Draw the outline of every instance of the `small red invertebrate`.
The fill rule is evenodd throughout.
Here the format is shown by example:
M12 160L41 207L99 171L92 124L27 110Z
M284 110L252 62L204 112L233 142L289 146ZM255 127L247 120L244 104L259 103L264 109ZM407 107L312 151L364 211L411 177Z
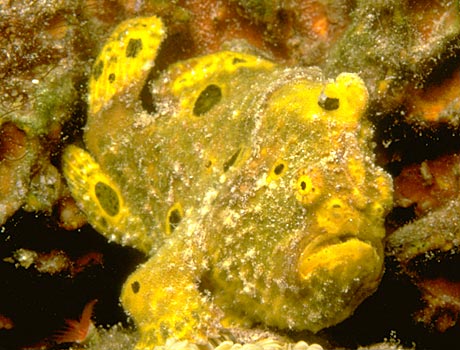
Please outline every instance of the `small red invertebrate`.
M65 320L67 326L62 330L58 331L54 337L54 341L59 344L64 343L81 343L85 341L94 325L91 320L92 315L94 306L97 302L97 298L87 303L84 308L81 316L79 320Z
M8 317L4 315L0 314L0 329L9 330L13 328L14 326L14 324L12 320Z

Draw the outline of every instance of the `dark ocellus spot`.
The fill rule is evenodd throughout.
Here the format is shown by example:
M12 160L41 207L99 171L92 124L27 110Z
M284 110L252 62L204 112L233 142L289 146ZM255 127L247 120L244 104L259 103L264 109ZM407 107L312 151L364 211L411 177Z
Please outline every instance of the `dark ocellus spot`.
M276 175L280 175L283 171L284 169L284 165L285 164L281 163L279 164L274 168L274 172Z
M130 57L135 58L143 48L142 40L140 39L130 39L127 46L126 51L125 53L126 57Z
M104 210L109 216L114 216L118 214L120 209L120 204L118 196L116 192L108 185L102 182L98 182L95 187L95 194L101 206Z
M134 281L136 282L131 283L131 288L134 294L137 294L139 292L140 288L140 283L138 281Z
M206 87L200 94L195 102L193 110L193 114L197 116L201 116L206 113L210 110L218 103L219 103L222 97L222 93L220 88L216 85L212 84Z
M338 98L332 98L327 96L323 93L321 93L318 100L318 105L322 108L328 111L337 110L339 107L340 103Z
M108 79L110 83L113 83L114 82L116 77L114 73L110 73Z
M174 209L169 213L169 217L168 219L170 228L170 232L173 232L174 230L179 224L182 219L182 216L179 209Z
M304 190L306 189L307 185L305 181L302 181L300 184L301 189Z
M97 80L101 75L103 71L104 65L103 61L99 61L93 66L93 70L92 74L94 79Z

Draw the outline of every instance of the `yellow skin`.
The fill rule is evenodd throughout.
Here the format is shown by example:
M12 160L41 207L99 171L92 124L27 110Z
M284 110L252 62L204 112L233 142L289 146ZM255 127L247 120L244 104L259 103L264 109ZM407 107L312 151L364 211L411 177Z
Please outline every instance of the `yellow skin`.
M171 337L200 342L217 335L224 326L260 324L285 329L317 331L336 324L350 316L358 305L377 288L383 269L384 216L391 206L392 186L390 177L373 162L371 124L363 117L369 95L362 81L356 74L341 74L333 81L324 79L317 68L287 68L251 55L226 51L173 64L152 85L155 113L143 111L138 97L164 35L161 20L153 17L132 19L122 23L112 34L95 63L90 83L89 112L85 135L86 151L74 146L68 146L63 158L63 171L73 195L94 227L111 240L140 249L152 257L128 278L121 293L122 304L135 321L140 332L139 348L151 348Z

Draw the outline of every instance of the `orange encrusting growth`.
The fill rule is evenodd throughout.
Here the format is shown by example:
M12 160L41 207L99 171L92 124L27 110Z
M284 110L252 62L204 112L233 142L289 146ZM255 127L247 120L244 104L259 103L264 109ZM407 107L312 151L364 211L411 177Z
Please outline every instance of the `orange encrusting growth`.
M442 156L436 159L423 161L422 163L409 165L403 169L401 173L395 178L394 183L395 194L394 199L397 206L408 208L414 205L415 214L419 217L425 215L429 212L441 207L459 195L459 191L458 169L460 162L460 155L456 153Z
M458 97L458 87L460 83L460 69L456 69L451 75L442 81L442 84L432 84L421 90L415 90L412 94L408 94L411 100L407 102L408 110L408 119L420 122L449 122L454 118L455 112L457 113L460 108L460 100Z

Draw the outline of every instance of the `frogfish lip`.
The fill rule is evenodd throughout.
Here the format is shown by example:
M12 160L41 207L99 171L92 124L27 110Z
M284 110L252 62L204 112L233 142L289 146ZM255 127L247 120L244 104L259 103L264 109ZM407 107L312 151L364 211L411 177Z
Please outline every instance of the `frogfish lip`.
M317 245L305 247L299 258L298 269L301 279L306 280L313 274L317 273L321 270L324 273L334 273L338 272L357 275L370 272L374 270L373 268L370 270L364 266L372 266L376 267L382 260L374 246L369 243L362 241L355 237L350 237L341 241L333 240L327 241ZM350 270L355 270L355 272L349 271Z
M335 314L331 319L331 325L349 316L364 299L376 290L383 272L383 247L359 239L354 235L338 239L323 240L318 244L310 244L305 247L298 260L298 275L304 290L315 291L313 299L317 298L316 302L322 304L321 300L329 300L329 303L334 310L326 310L325 313Z

